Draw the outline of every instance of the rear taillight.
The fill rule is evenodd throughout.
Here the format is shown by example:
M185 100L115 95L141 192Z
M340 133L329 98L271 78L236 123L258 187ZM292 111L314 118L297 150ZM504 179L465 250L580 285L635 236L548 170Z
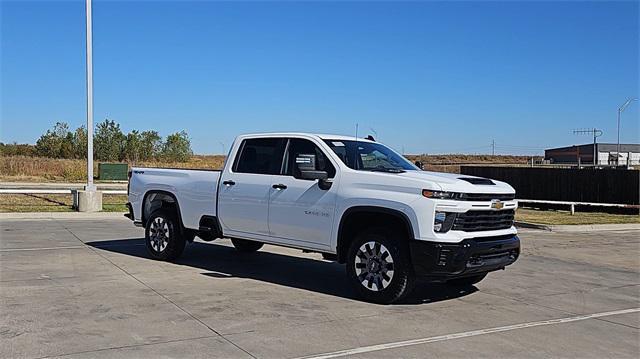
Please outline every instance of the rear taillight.
M130 170L129 169L128 174L127 191L127 196L129 195L130 189L130 180L132 176L132 171Z

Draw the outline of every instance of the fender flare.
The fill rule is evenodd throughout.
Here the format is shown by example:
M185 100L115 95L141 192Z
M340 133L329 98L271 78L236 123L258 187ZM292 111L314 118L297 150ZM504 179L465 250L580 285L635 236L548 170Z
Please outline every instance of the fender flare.
M168 196L172 198L176 206L178 222L179 222L181 234L185 230L182 219L181 214L180 206L176 196L172 193L164 190L150 189L145 192L142 203L141 210L141 219L144 227L146 227L146 222L147 218L145 217L150 214L145 214L145 204L149 196L153 194L160 194Z
M385 207L378 206L356 205L345 210L342 215L338 226L336 248L336 252L340 263L344 262L346 255L345 251L342 250L343 246L343 232L345 223L349 216L355 213L370 213L390 215L399 219L404 224L405 228L411 239L415 238L414 232L411 221L407 215L401 211Z

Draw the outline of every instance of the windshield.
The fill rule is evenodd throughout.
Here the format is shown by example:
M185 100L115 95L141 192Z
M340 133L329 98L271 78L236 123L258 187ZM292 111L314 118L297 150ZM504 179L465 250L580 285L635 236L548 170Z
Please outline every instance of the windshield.
M403 172L407 170L415 170L419 169L406 159L389 148L379 143L363 142L351 140L330 140L324 140L329 146L348 167L353 169L360 170L394 172Z

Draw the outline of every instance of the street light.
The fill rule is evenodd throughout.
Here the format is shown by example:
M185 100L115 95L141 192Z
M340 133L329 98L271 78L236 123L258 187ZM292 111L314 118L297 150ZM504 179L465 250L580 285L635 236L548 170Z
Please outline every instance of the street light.
M623 105L622 105L618 108L617 119L617 142L616 161L616 165L620 164L619 163L620 153L620 127L621 113L630 105L632 101L636 101L639 99L637 98L628 98ZM629 163L629 159L627 159L627 164Z
M93 180L93 134L94 130L93 125L93 91L92 56L92 0L86 0L86 64L87 118L87 182L84 190L76 190L74 197L74 207L81 212L93 212L102 210L102 193L97 190Z
M89 192L96 192L96 187L93 182L93 110L93 100L92 57L92 0L86 0L86 62L87 108L87 184L85 190Z

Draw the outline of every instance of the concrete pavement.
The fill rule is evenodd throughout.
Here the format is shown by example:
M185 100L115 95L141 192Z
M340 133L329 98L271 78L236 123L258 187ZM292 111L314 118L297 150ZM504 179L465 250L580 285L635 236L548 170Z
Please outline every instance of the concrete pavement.
M67 218L0 220L0 357L49 357L106 358L119 357L286 358L321 355L343 350L351 357L598 357L637 357L640 353L640 314L636 311L640 303L640 230L583 233L521 232L524 249L521 259L507 270L493 273L475 287L461 290L439 285L424 284L403 304L384 306L357 301L347 283L343 266L322 260L320 256L268 245L256 254L242 255L235 252L227 240L189 245L178 263L157 262L147 258L142 229L134 227L126 218L108 217L79 220Z

